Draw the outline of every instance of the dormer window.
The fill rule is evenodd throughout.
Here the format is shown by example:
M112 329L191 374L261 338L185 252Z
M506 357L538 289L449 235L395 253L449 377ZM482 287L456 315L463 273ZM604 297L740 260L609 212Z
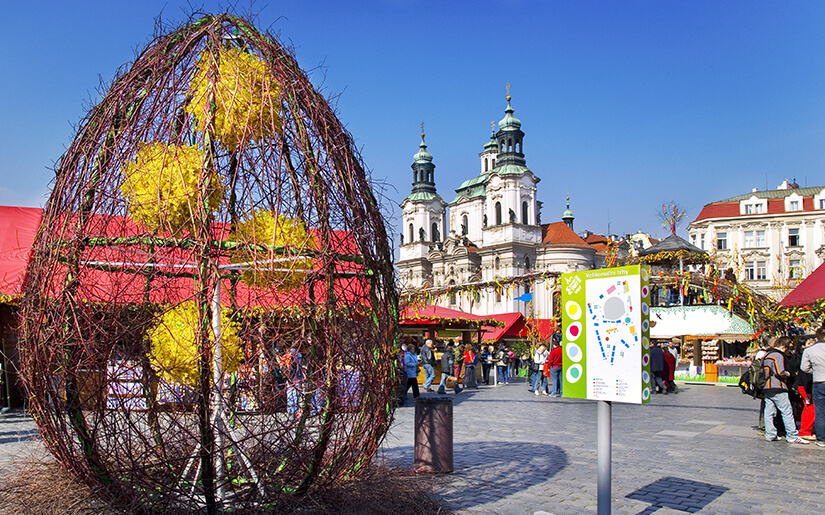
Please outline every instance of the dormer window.
M789 202L789 211L799 211L801 210L800 203L798 200L794 200Z

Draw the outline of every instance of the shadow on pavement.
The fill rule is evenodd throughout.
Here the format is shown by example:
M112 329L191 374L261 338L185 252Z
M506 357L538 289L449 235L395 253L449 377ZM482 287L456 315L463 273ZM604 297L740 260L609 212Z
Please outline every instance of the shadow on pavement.
M486 442L482 443L458 443L454 445L454 473L442 476L445 484L459 478L477 487L467 487L463 485L442 494L442 499L452 505L468 508L496 500L545 482L566 468L569 463L567 455L559 446L535 443ZM384 450L383 457L387 465L407 469L412 469L414 458L414 449L410 446Z
M655 512L660 508L669 508L690 513L698 512L730 489L726 487L673 477L664 477L629 494L625 497L636 500L651 503L651 506L636 515L647 515Z

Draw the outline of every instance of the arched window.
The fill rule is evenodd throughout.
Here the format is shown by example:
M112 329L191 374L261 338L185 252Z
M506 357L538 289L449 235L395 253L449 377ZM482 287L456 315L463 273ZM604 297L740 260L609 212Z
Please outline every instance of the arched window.
M525 258L525 268L528 272L530 269L531 265L531 261L528 255Z
M496 164L495 166L495 159L493 159L492 162L492 168L495 168Z
M496 270L500 269L500 266L501 262L499 257L496 257L494 263L494 267Z
M410 223L408 227L408 241L409 243L413 243L415 241L414 236L414 227L412 223Z
M518 153L520 152L520 144L517 140L515 147L515 152Z
M468 216L467 215L463 215L462 220L462 235L467 235L469 230L468 220Z
M454 280L449 281L450 292L449 296L450 300L450 305L456 305L457 303L457 294L455 289L452 288L456 285L454 284L456 284Z
M489 169L489 162L488 158L485 158L484 161L484 170L486 173Z
M501 293L499 289L497 288L496 287L495 294L495 302L497 303L501 303L502 299Z
M527 201L523 201L522 204L521 215L521 219L523 224L529 224L528 215L528 205Z
M501 225L502 223L502 207L500 202L496 202L495 207L495 224L497 225Z
M440 236L438 228L438 223L434 222L431 227L431 240L432 242L436 242L440 241Z

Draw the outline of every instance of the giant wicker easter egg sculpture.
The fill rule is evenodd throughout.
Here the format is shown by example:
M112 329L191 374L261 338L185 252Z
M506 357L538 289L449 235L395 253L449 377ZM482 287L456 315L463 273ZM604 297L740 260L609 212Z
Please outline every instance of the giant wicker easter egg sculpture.
M227 14L203 17L156 39L112 83L101 102L91 110L58 167L56 179L35 244L22 303L22 372L32 411L48 447L66 467L111 500L127 500L147 511L207 512L256 510L284 496L294 496L358 475L373 457L391 421L397 305L389 245L381 214L350 136L291 56L273 37L261 33L243 18Z

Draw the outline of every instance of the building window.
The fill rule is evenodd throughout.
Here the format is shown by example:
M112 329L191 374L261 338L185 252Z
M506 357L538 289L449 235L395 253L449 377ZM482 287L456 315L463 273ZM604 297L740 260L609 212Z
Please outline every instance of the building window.
M438 224L434 222L431 227L431 238L432 242L436 242L440 241L440 236L438 228Z
M752 261L745 263L745 275L747 280L764 280L767 278L766 267L766 261Z
M717 233L717 242L716 244L717 250L727 250L727 233Z
M531 267L531 261L528 255L525 258L525 270L529 271Z
M499 271L501 262L499 257L496 257L494 263L494 268Z
M745 214L753 214L753 206L752 204L749 204L745 205Z
M496 202L495 205L495 224L497 225L501 225L502 223L502 207L500 202Z
M456 284L454 280L449 281L450 292L449 296L450 300L450 305L456 305L457 303L457 294L455 289L454 288L455 284Z
M793 228L788 230L788 246L795 247L800 246L800 237L798 228Z
M746 204L745 207L745 214L762 214L763 212L763 204L759 203L761 204Z
M700 243L699 249L705 250L705 236L704 234L700 234L700 239L699 237Z
M485 158L484 161L484 170L486 173L489 169L489 162L488 158Z
M825 199L820 199L819 202L819 209L825 209Z
M789 202L789 211L799 211L800 209L800 204L798 200L794 200Z
M495 291L495 302L497 303L501 303L502 299L502 296L500 290L497 288Z
M528 204L525 200L522 203L522 213L521 215L523 224L529 224L528 217Z
M408 227L408 242L412 244L415 240L414 239L414 227L412 223L410 223Z
M767 279L766 261L756 261L756 280L763 280Z
M802 276L802 267L801 260L797 259L793 259L789 261L789 279L800 279Z
M469 228L468 221L468 216L463 214L462 219L462 235L467 235L468 233Z
M744 231L744 248L765 247L766 245L766 234L764 230L760 230L756 231Z

